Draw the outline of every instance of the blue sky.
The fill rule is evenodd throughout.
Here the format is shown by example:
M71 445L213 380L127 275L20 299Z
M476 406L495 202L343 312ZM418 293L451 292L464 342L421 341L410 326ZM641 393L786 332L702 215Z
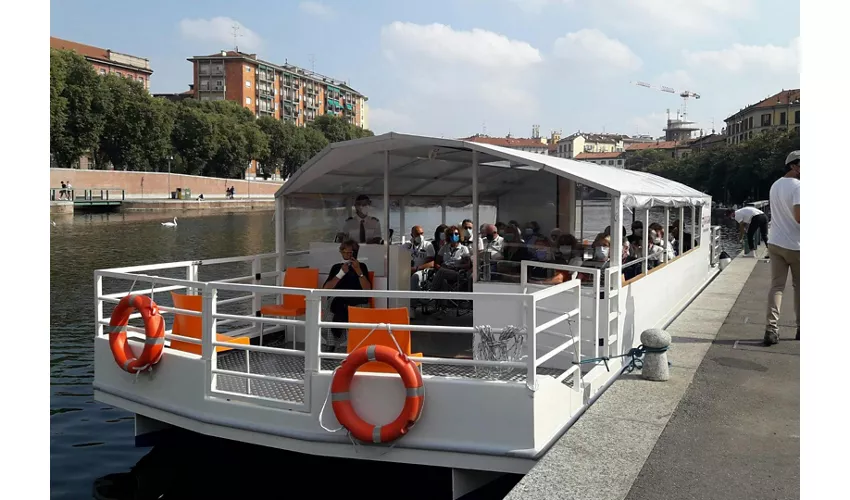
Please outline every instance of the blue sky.
M638 80L701 94L701 99L688 102L689 117L709 131L713 120L719 132L725 117L784 88L799 88L799 1L779 0L522 0L336 1L258 0L247 2L150 0L141 7L130 2L86 1L51 1L51 35L148 58L153 68L152 92L177 92L187 90L193 74L187 57L233 48L232 23L240 24L239 50L254 52L269 62L291 62L346 81L369 97L369 126L377 133L394 131L457 137L483 132L496 136L530 136L532 124L539 124L543 136L553 130L661 134L667 108L676 113L682 98L631 84Z

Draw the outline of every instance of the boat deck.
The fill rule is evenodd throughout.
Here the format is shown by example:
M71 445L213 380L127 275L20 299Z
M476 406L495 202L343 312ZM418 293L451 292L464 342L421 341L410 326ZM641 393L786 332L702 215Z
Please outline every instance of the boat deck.
M303 380L305 371L303 357L294 355L254 352L248 355L246 351L235 350L219 354L217 364L219 369L246 373L250 361L250 373L255 374ZM422 373L426 376L519 382L526 382L526 370L518 368L489 368L422 363ZM296 403L305 403L304 386L298 384L252 379L250 386L252 395L278 400ZM229 375L217 375L216 389L239 394L248 394L248 378ZM341 362L337 360L322 359L322 370L333 371ZM537 375L559 376L563 370L540 367ZM291 343L284 345L283 337L264 344L271 347L291 347ZM569 376L565 382L572 381Z

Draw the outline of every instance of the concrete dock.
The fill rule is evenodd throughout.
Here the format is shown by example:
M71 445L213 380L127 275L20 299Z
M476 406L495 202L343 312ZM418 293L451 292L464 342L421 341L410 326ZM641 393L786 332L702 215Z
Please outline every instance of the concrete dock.
M770 266L766 261L737 257L667 329L674 341L667 356L672 364L668 382L652 382L641 379L638 371L621 376L535 466L505 498L516 499L646 500L651 499L784 499L800 497L799 342L795 341L794 299L790 279L784 297L780 327L781 343L770 347L761 346L765 322L766 297L770 279Z

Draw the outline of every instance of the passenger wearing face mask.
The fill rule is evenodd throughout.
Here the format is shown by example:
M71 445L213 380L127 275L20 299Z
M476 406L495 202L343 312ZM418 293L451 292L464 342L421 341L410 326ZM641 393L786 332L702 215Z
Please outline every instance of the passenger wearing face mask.
M482 238L479 238L478 246L478 250L481 254L486 251L489 255L489 261L495 261L504 259L503 250L505 239L499 235L498 231L495 225L491 224L484 224L482 227Z
M434 234L434 238L431 242L433 246L435 251L435 255L439 253L441 249L445 244L447 239L446 232L448 226L444 224L440 224L436 229Z
M530 221L526 226L523 231L524 238L527 245L530 247L534 246L535 242L539 239L547 239L541 233L539 224L535 221Z
M456 226L452 226L446 230L446 234L449 239L447 243L441 249L437 259L437 269L430 287L430 291L444 291L448 289L448 284L457 282L459 277L460 271L471 269L471 260L468 247L461 244L460 229Z
M347 218L341 230L337 235L336 240L341 241L353 240L360 243L380 244L382 240L382 233L380 221L374 217L370 217L371 201L369 197L361 194L356 198L354 206L355 210L355 216Z
M411 267L410 290L415 291L422 290L422 286L426 281L426 274L429 269L433 268L436 254L433 245L428 241L424 239L424 231L421 226L416 225L411 230L411 241L404 244L403 247L411 253Z
M464 219L461 225L460 240L461 244L467 247L471 251L473 247L474 237L474 227L472 221L468 219Z
M554 258L554 250L547 238L538 238L529 249L532 255L531 260L538 262L553 262ZM552 273L549 269L539 267L529 266L528 271L528 277L537 281L542 281L548 279Z
M555 261L556 263L579 267L583 265L583 248L576 238L569 234L559 236L557 243L558 245L555 255ZM577 272L569 273L564 272L563 279L574 279L578 274ZM559 283L562 281L557 281L558 275L556 274L554 283Z

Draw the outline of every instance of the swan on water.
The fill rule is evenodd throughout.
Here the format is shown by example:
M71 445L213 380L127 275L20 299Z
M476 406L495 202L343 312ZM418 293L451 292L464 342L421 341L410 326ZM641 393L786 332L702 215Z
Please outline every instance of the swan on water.
M55 227L56 225L55 221L52 221L51 219L51 225Z
M174 217L173 222L164 222L160 223L164 226L169 227L176 227L177 225L177 219L178 218Z

